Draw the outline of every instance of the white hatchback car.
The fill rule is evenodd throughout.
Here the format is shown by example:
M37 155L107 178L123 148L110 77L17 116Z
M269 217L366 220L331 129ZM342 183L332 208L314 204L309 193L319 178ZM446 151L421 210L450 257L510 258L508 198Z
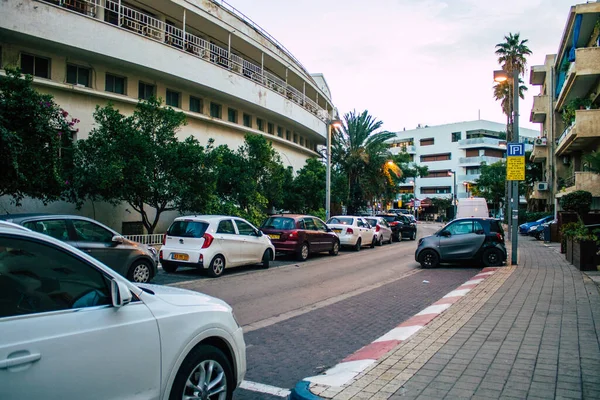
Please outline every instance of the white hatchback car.
M262 263L264 268L268 268L270 263L275 258L275 249L268 236L244 219L231 216L200 215L180 217L176 218L169 228L163 240L163 245L159 252L159 258L163 269L167 272L175 272L177 268L181 266L207 269L211 276L216 277L221 276L225 268Z
M392 244L393 237L392 239L393 233L389 224L385 218L381 217L373 216L375 217L365 217L365 219L370 225L374 231L376 245L380 246L384 243Z
M199 293L176 288L132 283L94 258L64 242L40 233L0 226L0 399L168 399L208 398L213 399L231 399L233 390L242 383L246 370L246 352L242 329L235 320L231 307L221 300Z
M333 216L326 223L328 227L332 229L339 237L341 246L351 246L355 251L359 251L364 246L374 247L375 243L374 232L369 224L363 217L351 216Z

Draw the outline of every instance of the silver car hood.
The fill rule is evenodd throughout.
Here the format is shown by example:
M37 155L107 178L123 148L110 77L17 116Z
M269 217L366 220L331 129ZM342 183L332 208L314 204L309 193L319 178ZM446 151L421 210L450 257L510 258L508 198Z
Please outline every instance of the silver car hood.
M231 310L231 307L226 302L211 296L202 293L174 287L150 284L137 283L136 286L153 292L155 296L170 304L177 306L204 306L220 308Z

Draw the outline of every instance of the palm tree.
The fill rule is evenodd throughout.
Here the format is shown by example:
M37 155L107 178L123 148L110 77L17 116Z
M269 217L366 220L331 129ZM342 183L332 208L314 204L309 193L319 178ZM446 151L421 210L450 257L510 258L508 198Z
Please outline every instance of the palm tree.
M504 37L504 42L497 44L495 54L498 55L498 62L506 73L511 77L516 70L520 75L524 73L527 62L526 56L533 54L526 44L529 40L525 39L521 40L519 32L515 34L509 33L509 35ZM512 123L513 105L511 100L513 91L513 85L512 80L510 77L506 82L508 96L502 97L507 99L507 104L502 105L504 112L508 111L507 118L509 127ZM514 140L512 139L512 130L506 134L509 141ZM498 99L495 86L494 96ZM519 86L519 95L521 98L521 91ZM519 78L519 85L522 81Z
M509 79L505 81L496 83L493 88L494 90L494 97L496 101L500 100L502 109L507 118L507 138L512 137L512 130L510 117L511 117L512 104L511 100L512 96L511 86L509 83ZM519 77L519 97L524 100L524 92L528 90L527 86L523 84L525 83Z
M384 131L376 133L374 132L382 127L382 121L378 121L365 110L359 114L355 111L345 114L342 128L334 130L332 142L332 164L337 168L347 177L349 186L348 213L353 214L365 207L367 200L383 192L380 187L374 188L373 182L378 182L377 187L388 179L379 179L392 171L395 175L400 172L386 164L392 157L388 146L385 142L394 137L395 133Z

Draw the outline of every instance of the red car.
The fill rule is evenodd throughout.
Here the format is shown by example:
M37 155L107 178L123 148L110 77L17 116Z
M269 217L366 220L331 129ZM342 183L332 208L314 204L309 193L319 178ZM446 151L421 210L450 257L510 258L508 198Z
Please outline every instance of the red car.
M329 252L330 255L338 255L340 244L338 236L320 219L314 216L293 214L281 214L268 217L262 224L260 228L262 232L269 236L275 248L276 252L291 254L295 254L298 260L302 261L306 260L311 253Z

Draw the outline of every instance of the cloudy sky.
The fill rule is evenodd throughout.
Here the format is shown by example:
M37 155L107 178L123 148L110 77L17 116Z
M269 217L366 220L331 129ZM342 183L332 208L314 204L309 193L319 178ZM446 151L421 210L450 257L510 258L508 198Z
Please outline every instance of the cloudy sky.
M332 92L333 100L341 114L354 110L365 110L384 122L384 129L392 131L415 128L418 124L434 125L478 119L479 112L482 119L505 123L499 104L492 99L493 69L499 69L494 45L503 41L504 34L519 32L533 52L528 61L529 66L543 64L545 55L557 52L572 0L362 0L226 0L233 6L255 21L293 53L309 71L324 73ZM539 129L539 125L528 122L533 96L539 93L539 87L530 87L521 106L521 127ZM524 81L529 84L529 70Z

